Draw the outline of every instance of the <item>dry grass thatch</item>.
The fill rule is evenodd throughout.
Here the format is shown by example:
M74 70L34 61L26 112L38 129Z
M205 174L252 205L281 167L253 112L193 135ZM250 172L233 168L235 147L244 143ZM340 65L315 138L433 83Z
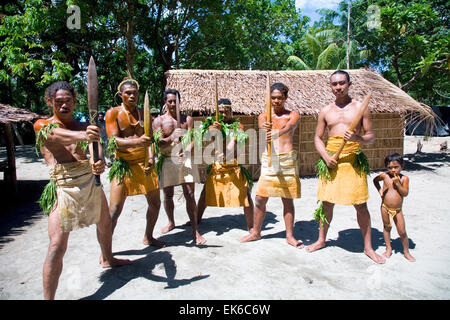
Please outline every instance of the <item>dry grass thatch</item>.
M24 109L13 107L9 105L4 104L0 104L0 123L4 123L11 122L15 123L22 122L33 122L42 117L38 114L29 111Z
M285 108L296 111L303 115L310 115L316 117L323 107L333 101L334 97L329 86L329 78L334 70L279 71L237 70L171 70L166 72L167 83L166 88L173 88L179 90L181 97L180 109L184 112L191 114L207 115L214 113L215 85L215 78L217 78L218 98L229 98L232 102L234 112L245 115L256 115L265 111L265 91L268 72L270 75L271 84L281 82L289 87L289 95ZM345 70L350 73L352 84L349 94L354 98L361 100L371 91L372 97L369 106L372 113L395 113L403 115L409 115L408 119L427 123L429 127L434 124L437 117L428 106L419 103L402 90L382 77L379 73L368 69Z

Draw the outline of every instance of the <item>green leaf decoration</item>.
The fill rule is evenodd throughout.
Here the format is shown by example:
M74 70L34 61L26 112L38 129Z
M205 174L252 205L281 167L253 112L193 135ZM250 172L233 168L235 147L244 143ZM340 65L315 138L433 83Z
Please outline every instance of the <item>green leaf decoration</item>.
M331 178L330 170L326 164L326 163L321 157L317 162L315 166L315 168L317 172L317 176L323 178L327 180L330 180Z
M57 123L49 123L45 125L39 130L39 131L36 137L35 148L36 155L39 156L40 149L45 143L48 137L48 135L51 135L53 130L56 128L60 128L60 125Z
M246 178L249 185L249 187L250 191L251 191L254 184L253 178L251 174L243 165L239 164L240 169L241 167L241 172L243 173Z
M55 203L57 199L56 187L56 182L54 179L50 179L49 183L46 185L38 201L38 203L43 212L48 216Z
M366 175L370 174L370 165L367 156L363 153L361 149L359 149L356 153L355 162L354 160L353 166L359 175L360 174L365 173Z
M108 138L108 145L106 151L108 158L113 159L115 154L115 152L118 148L118 147L115 135Z
M132 177L132 173L129 164L125 160L119 159L114 159L110 170L108 174L108 178L110 182L114 179L116 179L121 183L122 183L125 176Z
M316 202L321 204L319 206L315 211L314 214L314 220L320 223L320 224L322 228L324 223L330 224L329 223L327 219L326 214L323 208L323 204L320 200Z

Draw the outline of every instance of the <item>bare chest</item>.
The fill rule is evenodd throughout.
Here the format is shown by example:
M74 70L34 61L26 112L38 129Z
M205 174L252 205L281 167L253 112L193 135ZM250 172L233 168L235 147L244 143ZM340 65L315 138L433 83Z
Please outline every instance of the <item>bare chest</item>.
M135 136L133 135L140 136L144 133L143 122L143 118L138 109L135 113L128 112L121 110L118 115L117 120L118 126L122 137Z

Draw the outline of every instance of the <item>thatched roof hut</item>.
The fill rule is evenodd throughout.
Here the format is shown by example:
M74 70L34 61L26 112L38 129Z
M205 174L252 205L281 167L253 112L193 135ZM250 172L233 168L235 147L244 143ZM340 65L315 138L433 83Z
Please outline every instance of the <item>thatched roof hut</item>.
M289 88L288 98L285 105L287 109L299 112L301 119L295 143L295 148L300 154L300 175L314 175L314 165L318 158L313 142L314 133L318 114L324 106L334 101L334 97L329 86L329 78L333 70L283 71L231 70L171 70L165 73L167 81L166 88L175 88L180 92L181 98L180 106L181 111L200 118L214 113L215 85L215 79L217 79L218 98L229 98L233 106L233 111L239 115L246 128L252 127L257 128L257 115L265 111L265 95L267 76L269 72L271 84L278 82L286 84ZM403 137L405 118L408 114L413 114L422 119L433 116L428 107L422 105L396 86L385 79L377 72L367 69L348 70L351 77L352 85L350 89L350 94L353 98L361 100L370 92L372 96L369 108L372 113L376 138L375 144L363 146L373 169L380 169L384 167L383 159L389 152L396 152L403 153ZM258 166L251 167L255 179L259 176Z
M4 172L4 179L8 187L8 192L17 193L17 189L15 157L14 136L15 136L19 143L24 144L23 136L20 132L26 131L31 128L32 135L34 140L33 122L40 117L38 114L30 112L26 110L9 106L11 105L0 104L0 129L1 135L0 144L5 146L5 152L0 152L0 171Z

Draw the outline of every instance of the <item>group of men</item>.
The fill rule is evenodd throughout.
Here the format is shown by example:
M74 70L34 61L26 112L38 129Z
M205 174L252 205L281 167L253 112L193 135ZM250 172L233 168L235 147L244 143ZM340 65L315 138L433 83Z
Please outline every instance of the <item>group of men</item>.
M229 207L243 207L248 233L239 240L245 242L260 240L268 197L278 197L282 199L287 243L301 249L304 244L295 238L293 233L295 210L293 199L301 197L297 155L293 145L293 137L300 118L299 113L285 109L285 103L288 98L288 88L282 83L272 84L270 92L272 114L269 123L265 112L258 116L259 130L265 130L267 142L272 146L271 155L265 150L261 157L261 173L257 186L255 202L251 197L250 186L251 182L236 158L237 138L229 139L221 146L209 168L205 184L197 204L195 197L195 183L200 182L197 166L193 162L192 155L195 141L190 141L181 148L186 133L195 128L193 118L182 113L177 116L177 100L181 99L178 90L170 89L164 92L162 114L153 120L151 129L159 135L148 136L144 134L144 111L138 107L139 85L135 79L125 78L117 88L122 101L120 105L107 110L105 117L105 126L108 139L108 149L114 153L109 175L111 182L109 205L102 188L94 183L93 177L105 171L104 160L94 162L81 147L81 143L87 141L92 152L92 142L100 141L101 132L98 126L84 124L72 119L76 96L74 88L68 82L56 82L46 90L46 99L53 112L52 118L38 120L35 124L35 130L39 137L46 137L41 141L40 150L50 169L50 177L56 184L56 197L49 214L49 232L50 244L44 266L44 299L54 299L70 231L93 224L97 224L97 233L102 253L99 261L103 267L113 267L131 263L127 260L114 258L112 252L112 236L127 197L139 194L145 195L148 205L143 244L164 247L165 243L153 237L154 228L157 221L161 205L160 190L163 190L163 204L169 223L160 231L165 234L175 228L173 199L175 186L182 186L193 239L196 244L203 244L207 241L199 232L198 227L206 206ZM351 99L348 92L351 82L347 72L339 70L330 75L330 87L336 98L334 102L323 108L320 112L314 140L317 151L328 167L339 177L332 182L319 177L318 199L322 201L327 223L320 225L318 241L305 248L309 252L323 248L335 204L354 205L364 242L364 253L377 263L383 263L385 258L375 253L371 245L371 232L370 215L366 204L368 197L366 174L345 174L339 178L341 167L345 170L352 166L349 157L359 150L361 144L373 143L374 137L369 109L365 111L361 121L354 130L347 130L358 111L361 102ZM223 98L219 103L220 121L212 121L207 129L222 132L224 127L231 128L236 121L233 117L231 102ZM339 159L335 160L332 155L336 141L348 141ZM344 192L335 181L346 181L354 186L358 186L358 192L354 193L354 187ZM327 129L330 142L325 145L322 139ZM243 130L242 124L237 124L234 129Z

